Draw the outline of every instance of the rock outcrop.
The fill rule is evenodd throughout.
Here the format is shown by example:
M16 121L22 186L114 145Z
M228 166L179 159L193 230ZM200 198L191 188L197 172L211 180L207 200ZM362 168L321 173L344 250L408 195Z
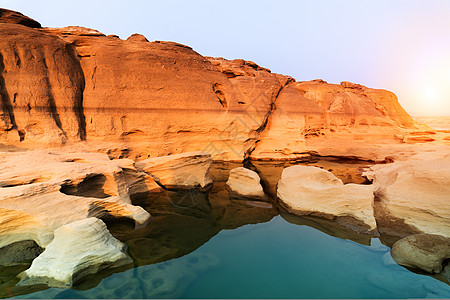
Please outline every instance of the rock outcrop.
M445 260L450 258L450 238L431 234L414 234L406 237L396 242L392 247L391 254L394 261L403 266L418 270L424 271L430 273L440 273L443 269L443 263Z
M188 152L190 153L185 153L160 157L150 158L136 163L136 168L150 175L159 184L165 188L170 189L178 189L207 188L213 183L209 176L209 169L212 163L211 155L204 152Z
M251 61L204 57L187 46L172 42L148 41L144 36L136 34L124 40L112 35L107 36L93 29L74 26L59 28L31 28L16 24L12 17L4 17L0 27L0 92L3 124L0 128L0 141L9 145L19 145L32 148L84 141L94 150L109 152L119 148L127 150L125 156L139 159L193 151L206 151L216 160L289 159L316 154L370 158L371 154L360 150L368 144L391 143L398 144L407 141L408 132L419 127L401 107L393 93L346 82L336 85L319 80L299 82L288 76L273 73Z
M36 28L41 28L41 24L38 22L18 12L6 9L0 8L0 23L4 23L19 24L27 27Z
M376 144L382 142L398 143L396 135L403 132L405 128L415 128L414 121L399 104L396 95L386 90L371 89L360 85L344 82L339 85L335 84L329 84L322 80L314 80L305 82L292 82L283 89L277 98L276 107L269 120L267 128L261 136L258 145L251 156L256 159L287 159L298 158L310 151L316 151L323 155L346 156L353 156L365 159L373 159L373 155L367 157L361 149L365 147L364 143Z
M368 233L375 234L377 227L373 213L373 187L369 185L348 184L344 185L342 181L329 172L315 167L298 165L290 167L284 169L280 181L278 182L277 193L281 205L286 208L288 212L302 216L311 216L334 220L343 226L360 233Z
M71 287L76 281L87 274L96 273L100 270L109 267L117 267L132 263L132 259L126 254L126 246L111 235L106 226L102 221L96 218L89 218L64 225L55 230L55 237L51 243L46 247L45 251L34 260L30 268L23 272L19 276L21 280L18 285L25 285L46 284L52 287L65 288Z
M385 165L379 165L371 167L371 171L366 171L364 175L373 180L375 191L375 203L374 207L380 233L394 237L398 239L413 234L422 233L435 234L450 237L450 161L448 156L442 159L432 160L412 160Z
M243 167L239 167L231 170L228 179L226 183L232 194L245 197L251 198L255 198L259 199L264 198L265 194L260 182L260 178L257 173L253 171Z
M84 75L79 62L75 54L75 49L70 45L54 35L46 34L36 29L14 24L0 23L0 74L0 100L1 110L0 138L3 142L12 143L28 140L49 145L60 145L70 140L86 140L83 107Z
M72 222L90 217L97 217L105 220L127 218L133 220L137 227L144 225L150 218L150 214L140 207L131 204L130 191L143 190L141 186L146 184L142 174L140 180L134 180L129 186L130 178L123 170L134 171L135 176L140 176L139 172L133 168L133 162L129 160L109 160L106 155L97 153L64 153L44 150L10 153L2 153L0 163L0 248L16 242L32 240L42 247L46 247L53 240L53 232L59 227ZM148 190L152 189L150 184Z

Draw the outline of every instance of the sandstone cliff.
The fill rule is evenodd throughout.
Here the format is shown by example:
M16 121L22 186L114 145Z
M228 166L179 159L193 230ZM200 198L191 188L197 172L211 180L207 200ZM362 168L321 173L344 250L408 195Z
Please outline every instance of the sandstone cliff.
M415 121L403 110L393 92L378 90L347 82L337 85L318 80L299 82L288 76L273 73L251 61L204 57L189 47L172 42L148 42L145 37L135 34L124 40L114 36L106 36L96 30L73 26L62 28L41 28L24 16L10 11L0 10L0 87L1 109L0 142L7 145L18 145L30 148L81 142L116 157L131 156L137 159L193 151L206 151L216 159L229 160L258 159L292 159L327 150L330 145L350 144L354 147L380 142L401 143L405 132L418 129ZM347 147L341 155L358 156Z

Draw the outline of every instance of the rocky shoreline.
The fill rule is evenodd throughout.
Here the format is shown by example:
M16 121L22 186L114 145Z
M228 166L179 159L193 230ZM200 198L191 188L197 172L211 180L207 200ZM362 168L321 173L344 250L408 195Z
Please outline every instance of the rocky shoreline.
M448 258L449 218L446 203L448 195L443 189L450 177L445 159L434 161L421 161L373 165L362 175L374 181L370 184L344 183L330 172L312 165L299 165L283 168L283 173L277 175L253 166L255 171L241 167L226 169L219 179L216 174L210 175L212 159L208 153L195 152L150 159L137 164L128 159L109 160L106 155L95 153L71 153L42 150L19 152L2 154L0 180L1 189L0 208L2 265L13 265L34 259L30 269L22 272L20 285L44 284L60 287L70 287L84 274L95 273L104 268L116 268L132 261L122 246L122 255L114 261L108 260L109 254L84 253L84 243L101 244L104 239L114 239L101 220L109 224L128 219L136 224L127 231L127 236L139 231L153 221L148 211L160 216L178 207L185 213L186 207L196 216L201 217L209 210L207 194L212 190L228 194L230 201L246 202L241 213L251 213L251 207L271 211L273 217L279 210L287 220L315 227L329 234L367 244L376 237L395 250L394 260L412 269L433 274L440 273L444 279L446 272L445 265ZM438 257L431 263L421 256L410 258L410 251L398 250L405 241L417 236L438 241L434 243L408 243L417 247L416 253L425 252ZM57 279L47 264L39 262L48 259L66 261L68 267L66 279ZM57 233L69 228L72 236L77 236L78 228L84 233L75 240L81 249L52 246L69 238ZM277 197L270 195L270 185L276 185ZM180 194L180 198L172 201L166 193ZM103 230L85 230L91 226L103 226ZM424 173L423 164L435 166ZM421 183L425 174L428 181L424 187ZM185 196L190 189L195 195ZM46 161L47 168L43 168L41 161ZM396 174L399 170L406 172L400 176ZM105 261L96 261L96 257L101 257ZM19 249L24 255L16 255ZM231 218L238 217L232 212ZM436 188L429 182L435 182Z
M186 46L171 42L149 41L141 35L133 35L125 40L82 27L42 28L39 23L18 13L0 9L0 96L1 100L0 153L0 266L26 266L13 281L24 291L30 286L71 287L90 274L131 267L135 263L148 264L183 255L177 248L155 249L152 255L140 255L135 244L144 242L149 226L177 226L159 221L159 215L175 213L181 207L193 216L200 232L205 232L197 246L221 230L269 220L279 213L289 222L309 225L332 235L366 244L376 236L389 247L396 262L413 270L437 275L443 281L449 282L450 236L450 134L415 121L402 108L393 93L347 82L329 84L321 80L298 82L290 76L273 73L251 61L204 57ZM213 205L208 201L208 193L220 193L224 198ZM210 166L219 163L232 166L221 171ZM220 206L220 215L213 215L212 205ZM350 166L363 163L361 168Z

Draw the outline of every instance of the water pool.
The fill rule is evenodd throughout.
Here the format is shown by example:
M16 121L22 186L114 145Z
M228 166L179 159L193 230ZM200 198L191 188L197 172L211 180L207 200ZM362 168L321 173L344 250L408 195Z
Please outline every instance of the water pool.
M389 255L389 248L381 244L378 239L373 239L370 247L352 241L331 236L308 226L301 226L287 222L280 216L276 216L271 221L254 225L247 225L231 230L223 230L194 251L179 258L151 265L140 266L120 273L116 273L102 280L98 286L84 291L57 289L53 288L17 298L450 298L450 287L446 284L428 276L413 273L394 263Z
M120 269L107 270L86 277L76 284L73 289L60 289L43 286L18 287L16 275L29 265L0 269L0 297L38 298L450 298L450 287L445 283L433 277L414 273L396 264L391 258L388 247L372 236L360 235L343 230L333 222L316 219L301 218L280 212L273 196L276 190L276 184L285 165L270 163L257 165L267 193L272 196L273 204L230 197L225 188L225 182L231 169L241 164L228 163L214 165L211 171L215 186L207 193L192 191L169 191L153 195L139 203L153 215L153 219L146 227L135 230L131 223L123 222L107 223L113 235L128 245L128 252L135 263ZM358 180L357 165L329 164L324 166L336 171L338 176L351 182Z

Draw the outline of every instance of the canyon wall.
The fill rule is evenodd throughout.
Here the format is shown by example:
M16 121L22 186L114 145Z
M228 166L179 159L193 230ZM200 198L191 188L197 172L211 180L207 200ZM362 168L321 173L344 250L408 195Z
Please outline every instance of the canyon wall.
M204 57L187 46L172 42L148 41L143 35L134 34L124 41L115 35L106 36L96 30L73 26L62 28L39 28L40 24L18 13L0 9L0 89L1 105L0 144L34 148L64 145L84 145L91 149L106 152L112 157L130 157L137 159L193 151L205 151L220 160L267 159L291 159L323 152L330 148L351 144L353 148L370 143L402 143L409 131L417 130L418 126L400 105L395 95L389 91L372 89L354 83L329 84L321 80L296 82L292 77L273 73L251 61ZM343 155L356 156L349 147L342 146Z

